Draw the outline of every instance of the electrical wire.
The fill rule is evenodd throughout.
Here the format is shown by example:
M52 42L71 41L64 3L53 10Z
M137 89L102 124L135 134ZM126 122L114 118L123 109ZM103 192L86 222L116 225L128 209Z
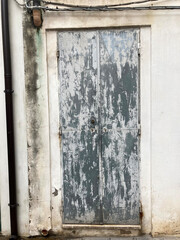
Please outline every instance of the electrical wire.
M95 6L79 5L75 5L63 3L58 3L41 0L42 4L43 2L45 4L42 6L36 6L30 5L32 1L33 0L25 0L25 5L27 9L41 9L45 11L63 12L68 11L68 12L71 11L75 12L76 11L105 11L103 12L110 11L125 11L134 10L138 11L147 10L175 10L180 9L180 6L136 6L134 7L130 6L129 8L129 5L140 4L138 5L145 3L157 1L156 2L160 1L158 0L141 0L141 1L118 4L110 5L99 5ZM53 8L45 5L52 5L57 6Z
M71 4L61 3L50 1L48 1L42 0L42 2L49 5L53 5L65 7L86 8L102 8L106 7L107 8L112 7L125 6L139 4L147 3L152 2L156 2L160 0L145 0L134 2L122 3L110 5L96 5L94 6L90 5L92 6L86 5L77 5Z
M104 12L109 11L128 11L135 10L139 11L146 10L176 10L180 9L180 6L158 6L140 7L126 7L112 8L94 9L90 9L86 8L82 9L72 8L54 8L35 6L36 7L31 6L26 8L33 10L31 9L41 9L45 11L53 11L57 12L72 11L90 11L100 11Z
M65 7L63 10L68 10L69 8L73 11L77 9L78 10L85 10L83 11L90 10L88 11L93 10L100 11L104 9L115 7L126 6L137 4L141 4L145 3L156 2L160 0L143 0L134 2L122 3L110 5L97 5L93 6L87 5L76 5L72 4L60 3L51 1L39 0L46 5L53 5L57 7L55 8L59 8L56 6ZM26 4L28 8L32 8L33 7L32 5L30 6L29 4L34 1L32 0L27 0L27 4ZM50 8L46 6L47 7L42 7L42 9L51 9L52 11L52 8Z
M23 7L25 7L25 4L22 4L20 3L16 0L14 0L18 6Z

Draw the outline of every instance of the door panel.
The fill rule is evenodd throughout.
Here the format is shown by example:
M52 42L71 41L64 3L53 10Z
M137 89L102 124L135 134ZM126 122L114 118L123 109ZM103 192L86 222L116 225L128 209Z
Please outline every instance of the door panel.
M100 66L101 96L101 112L102 134L102 163L104 175L104 188L103 205L104 223L119 224L139 224L139 179L138 150L138 102L138 30L116 30L114 31L103 31L99 33L100 45Z
M84 129L88 127L89 123L89 119L93 116L97 117L97 102L96 98L97 78L97 53L96 46L97 48L96 33L94 32L64 32L59 34L59 38L58 40L60 52L59 66L60 88L60 117L61 121L62 129Z
M58 40L60 52L59 66L60 88L59 101L60 99L60 123L62 134L62 148L63 170L64 194L64 223L94 223L98 222L99 190L99 181L98 176L99 168L97 148L98 137L97 130L91 122L92 117L98 119L97 110L96 90L97 84L97 67L96 32L64 32L59 34Z
M77 31L62 32L58 34L58 45L60 53L59 64L59 70L60 88L59 92L60 112L60 127L62 132L61 153L63 164L63 175L64 223L105 224L139 224L139 138L138 134L139 98L138 88L139 74L139 60L138 53L139 29L125 29L123 30Z
M116 30L112 31L104 31L100 32L99 36L100 40L100 70L102 105L101 109L102 109L101 117L102 127L106 127L115 129L120 128L137 128L138 120L138 35L139 37L138 30Z
M138 147L137 130L109 130L102 134L102 161L104 176L104 184L103 207L103 222L109 224L139 224L139 178Z
M63 133L62 138L63 139L62 143L63 155L62 154L63 162L63 170L64 192L64 223L99 223L99 186L98 181L99 171L99 167L97 155L97 133L93 133L90 131L68 131Z

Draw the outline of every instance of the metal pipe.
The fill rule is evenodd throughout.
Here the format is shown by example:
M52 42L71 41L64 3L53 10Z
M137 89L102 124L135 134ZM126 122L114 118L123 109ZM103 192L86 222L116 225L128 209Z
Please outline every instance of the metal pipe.
M16 201L16 184L15 161L15 157L14 136L14 132L13 109L13 100L12 96L13 92L12 85L12 80L11 59L10 44L9 29L9 25L8 4L8 0L1 0L1 6L2 28L3 47L4 65L4 74L5 88L4 93L5 91L6 109L6 113L7 135L8 160L9 180L9 195L10 201L9 205L10 209L10 217L11 235L10 239L15 239L18 237L17 222L17 207L18 205Z

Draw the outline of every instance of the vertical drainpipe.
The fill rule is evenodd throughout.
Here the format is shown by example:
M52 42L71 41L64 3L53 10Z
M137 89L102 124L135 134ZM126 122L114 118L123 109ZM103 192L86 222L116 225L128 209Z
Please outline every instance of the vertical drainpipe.
M14 136L14 132L13 109L13 100L12 96L13 92L12 85L12 79L11 60L10 45L9 30L8 7L8 0L1 0L2 30L3 45L4 67L4 72L5 88L4 93L5 91L6 109L6 114L7 136L8 159L9 179L9 195L10 201L9 205L10 209L10 217L11 235L10 239L15 239L18 237L17 222L17 205L18 205L16 201L16 184L15 161L15 157Z

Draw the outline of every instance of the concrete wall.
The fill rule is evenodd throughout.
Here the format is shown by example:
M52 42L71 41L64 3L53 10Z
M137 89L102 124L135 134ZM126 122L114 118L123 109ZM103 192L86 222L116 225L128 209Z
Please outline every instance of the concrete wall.
M56 37L57 29L62 29L110 27L139 27L141 32L141 110L142 124L141 147L141 200L143 212L142 223L142 232L157 235L180 235L180 208L179 204L180 194L180 178L179 171L180 167L179 152L180 134L178 130L180 126L180 114L179 110L180 100L179 93L180 83L179 79L180 73L180 30L179 26L180 18L180 10L166 11L144 11L93 13L82 12L74 13L45 13L42 29L38 31L33 27L30 16L16 5L15 1L10 1L10 17L12 58L14 89L15 123L16 150L17 168L18 201L20 205L18 209L19 219L19 229L20 235L39 235L42 229L50 230L57 234L62 233L61 204L61 192L62 186L59 150L59 135L57 109L57 84ZM9 234L8 193L7 160L5 124L4 84L1 80L0 87L0 109L3 116L0 120L0 130L3 140L0 145L1 177L1 196L2 234ZM110 234L117 236L120 232L110 231L85 231L81 229L75 232L69 231L62 231L73 236L90 235L106 235ZM1 55L0 62L0 75L3 80L3 61ZM179 1L161 1L161 3L175 5ZM55 189L58 189L58 196L53 195ZM109 1L97 1L102 4ZM132 235L138 233L131 230ZM3 43L0 41L0 51ZM114 3L119 1L110 1Z

